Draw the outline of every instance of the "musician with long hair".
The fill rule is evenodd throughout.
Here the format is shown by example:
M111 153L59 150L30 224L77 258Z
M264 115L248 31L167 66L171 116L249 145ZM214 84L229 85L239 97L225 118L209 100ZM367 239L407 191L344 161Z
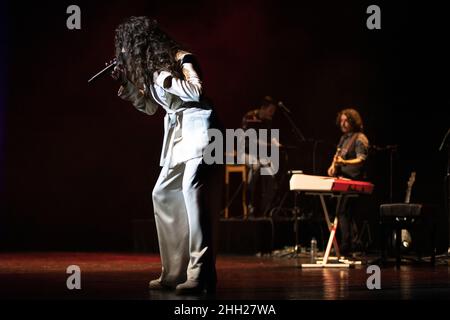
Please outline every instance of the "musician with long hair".
M162 267L160 277L149 282L150 290L176 289L177 293L199 293L206 289L214 291L216 283L215 255L213 245L213 217L208 205L206 192L212 188L207 179L213 176L210 171L212 167L203 163L203 151L209 142L208 129L214 126L214 112L210 102L205 97L199 67L193 55L185 50L165 32L159 26L156 20L145 17L131 17L117 27L115 37L115 49L118 63L113 72L113 77L121 82L118 94L122 99L130 101L137 109L152 116L160 106L167 112L164 119L164 138L160 161L161 171L152 194Z
M342 132L333 161L328 169L328 175L347 178L355 180L366 180L366 166L369 153L369 140L363 132L363 121L358 111L353 108L347 108L339 112L336 119L336 123ZM343 210L339 215L339 227L341 242L341 253L346 256L356 249L357 228L353 212L356 206L355 202L351 203L352 200L346 198L346 203L342 205Z
M338 144L335 156L328 170L328 176L341 176L356 180L364 180L366 177L365 166L368 155L369 146L369 142L366 136L363 132L363 121L358 111L352 108L348 108L339 112L337 116L336 123L342 132L343 133Z

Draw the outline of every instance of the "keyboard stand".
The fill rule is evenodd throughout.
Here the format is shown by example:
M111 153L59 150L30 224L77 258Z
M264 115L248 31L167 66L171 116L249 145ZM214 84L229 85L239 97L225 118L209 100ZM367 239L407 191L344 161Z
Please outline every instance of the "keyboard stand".
M340 193L336 194L332 192L305 192L306 195L314 195L319 196L327 225L330 232L330 234L326 249L323 258L317 258L315 263L300 264L302 268L349 268L355 265L360 265L362 261L352 261L341 257L338 243L336 237L336 233L338 225L338 215L341 211L341 206L343 205L345 198L358 197L358 194L348 193ZM325 200L325 196L333 197L337 198L337 202L333 224L331 222ZM335 257L330 256L332 246L333 245L337 256Z

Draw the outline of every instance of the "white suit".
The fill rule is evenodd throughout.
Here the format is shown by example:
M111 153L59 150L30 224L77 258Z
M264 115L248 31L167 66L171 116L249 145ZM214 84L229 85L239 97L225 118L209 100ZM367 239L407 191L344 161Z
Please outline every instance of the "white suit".
M207 129L211 128L213 109L201 102L202 84L198 75L189 59L190 54L184 52L178 55L182 68L184 79L175 78L168 72L164 71L154 74L154 85L148 89L147 98L143 90L139 90L130 82L120 88L118 95L123 99L131 101L137 109L150 115L155 113L159 105L165 109L163 146L160 161L162 169L153 191L153 203L162 264L162 271L160 280L163 285L173 287L187 280L215 281L214 255L212 245L212 223L205 196L206 178L210 177L207 166L202 163L203 151L209 142Z

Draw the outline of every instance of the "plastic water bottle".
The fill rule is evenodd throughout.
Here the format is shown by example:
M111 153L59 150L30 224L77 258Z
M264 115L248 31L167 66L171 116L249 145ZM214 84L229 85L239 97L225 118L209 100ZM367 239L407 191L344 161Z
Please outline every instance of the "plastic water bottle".
M317 240L313 237L311 240L311 244L310 253L311 263L315 263L316 262L317 254Z

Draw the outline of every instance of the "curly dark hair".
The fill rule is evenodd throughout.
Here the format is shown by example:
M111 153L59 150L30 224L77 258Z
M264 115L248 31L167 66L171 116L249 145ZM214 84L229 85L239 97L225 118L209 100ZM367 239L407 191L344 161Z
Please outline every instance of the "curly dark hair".
M153 72L163 70L171 72L175 77L181 77L180 67L175 58L177 51L181 50L180 45L171 38L165 32L160 29L156 20L143 16L138 17L132 16L119 25L115 32L115 51L119 66L123 65L128 79L140 88L148 87L153 84ZM121 52L123 48L126 52Z
M338 114L336 119L336 123L339 128L340 124L340 119L343 114L347 117L348 122L350 125L352 133L353 132L362 132L363 130L363 122L361 117L358 111L352 108L346 108L348 109L341 110Z

